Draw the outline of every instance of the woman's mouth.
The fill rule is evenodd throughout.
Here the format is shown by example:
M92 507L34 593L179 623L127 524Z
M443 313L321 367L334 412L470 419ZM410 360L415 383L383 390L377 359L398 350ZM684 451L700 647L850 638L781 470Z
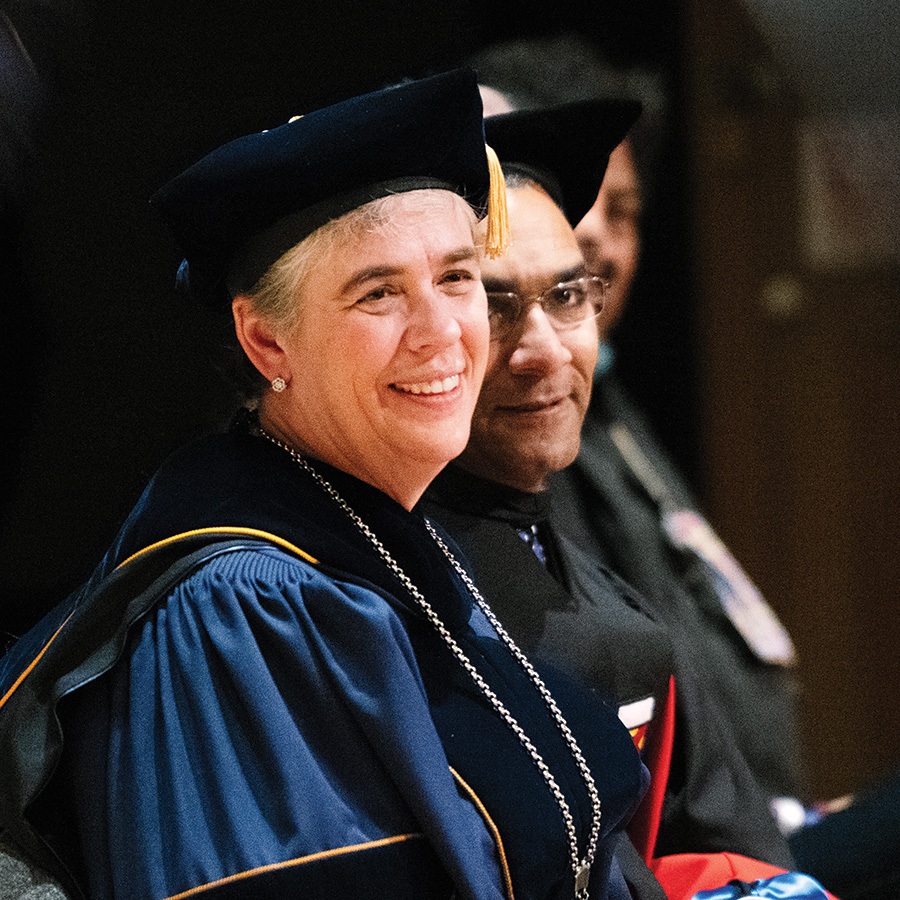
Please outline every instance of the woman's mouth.
M442 394L454 390L460 384L460 375L456 374L442 379L436 379L431 381L410 383L394 383L393 387L401 392L419 395L422 394L429 395Z

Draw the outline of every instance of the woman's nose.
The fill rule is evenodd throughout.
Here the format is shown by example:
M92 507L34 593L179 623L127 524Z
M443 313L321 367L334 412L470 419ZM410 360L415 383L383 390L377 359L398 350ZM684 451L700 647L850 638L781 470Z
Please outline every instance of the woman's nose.
M462 331L456 314L452 299L432 286L417 291L411 299L410 320L407 330L407 339L413 349L420 349L431 346L443 347L453 344L460 338Z

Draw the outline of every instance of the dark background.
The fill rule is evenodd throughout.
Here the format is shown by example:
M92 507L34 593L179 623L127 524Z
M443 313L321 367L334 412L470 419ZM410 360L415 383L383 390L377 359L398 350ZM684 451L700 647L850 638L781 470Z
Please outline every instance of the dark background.
M17 218L5 216L19 243L3 287L4 447L6 451L0 519L0 628L15 634L85 578L159 461L180 443L226 423L237 403L220 374L231 329L173 295L178 250L146 206L149 195L170 177L225 140L284 122L295 115L398 80L452 68L492 41L577 30L619 65L643 64L661 72L678 107L678 16L675 3L447 2L443 0L391 0L383 3L267 1L170 3L7 3L4 8L36 65L45 105L33 108L33 166ZM620 333L626 377L658 418L684 465L694 466L691 341L685 270L684 184L677 124L665 137L668 175L656 197L661 213L647 239L647 258L654 258ZM644 294L662 294L663 303L642 304ZM628 352L629 341L644 346L647 355Z

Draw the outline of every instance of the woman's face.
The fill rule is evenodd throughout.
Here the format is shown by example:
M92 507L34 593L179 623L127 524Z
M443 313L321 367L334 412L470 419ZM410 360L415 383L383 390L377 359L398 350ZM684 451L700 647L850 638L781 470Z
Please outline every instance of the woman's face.
M281 341L287 390L265 396L260 414L293 445L380 488L409 508L442 467L464 449L487 358L489 337L485 292L480 279L480 253L473 242L470 213L461 198L444 191L430 192L433 202L426 206L411 193L390 198L392 223L338 242L314 264L301 289L299 322Z

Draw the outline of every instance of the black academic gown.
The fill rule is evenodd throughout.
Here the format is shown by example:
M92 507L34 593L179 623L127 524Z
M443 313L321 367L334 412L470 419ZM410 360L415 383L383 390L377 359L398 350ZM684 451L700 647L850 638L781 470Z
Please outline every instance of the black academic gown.
M551 495L527 494L475 477L452 463L430 486L421 507L445 527L462 548L487 599L512 634L535 658L547 658L574 674L623 711L642 697L655 698L655 711L660 712L670 676L674 673L677 703L674 751L655 854L732 851L787 867L791 865L790 854L770 814L766 800L722 724L714 706L699 687L688 660L673 643L671 634L633 590L574 544L550 522ZM537 523L549 564L543 566L519 534Z
M806 793L795 712L796 685L790 669L764 661L750 648L726 615L704 566L691 554L673 548L660 525L660 507L630 469L610 437L609 428L613 422L624 422L675 502L684 509L696 509L688 489L646 423L619 386L611 372L596 379L591 404L582 431L581 452L574 463L556 476L553 486L553 519L558 528L587 552L604 561L642 594L695 666L754 775L769 796L803 797Z
M54 638L59 616L36 627L0 665L0 750L10 762L0 774L0 825L21 845L54 849L41 859L92 898L246 898L263 896L433 898L572 898L574 885L561 813L536 765L344 512L280 449L241 429L193 446L175 456L157 473L97 574L127 571L151 552L143 549L189 531L237 529L236 542L142 604L95 609L96 590L88 592ZM540 751L569 802L583 850L591 805L576 766L540 696L480 613L426 530L421 516L407 511L375 489L325 465L317 464L397 560ZM603 801L602 834L590 880L590 897L624 900L630 896L614 854L622 831L646 786L646 771L616 714L566 678L545 668L544 676L583 750Z
M702 694L711 695L721 723L741 752L763 791L770 796L804 797L807 792L795 714L796 684L792 670L761 660L727 617L703 566L690 554L672 547L660 525L660 507L625 462L609 435L612 422L624 422L677 505L694 510L692 495L646 421L621 388L612 371L596 377L591 403L583 428L580 454L575 463L554 478L551 517L557 528L588 554L603 560L641 592L656 615L668 626L685 664L696 667L696 681L707 689L694 698L682 696L686 719L701 723L693 730L698 745L708 744L698 712ZM900 856L897 849L897 814L900 779L896 774L881 784L870 787L852 807L792 833L789 843L797 868L815 876L839 896L881 897L900 895Z

